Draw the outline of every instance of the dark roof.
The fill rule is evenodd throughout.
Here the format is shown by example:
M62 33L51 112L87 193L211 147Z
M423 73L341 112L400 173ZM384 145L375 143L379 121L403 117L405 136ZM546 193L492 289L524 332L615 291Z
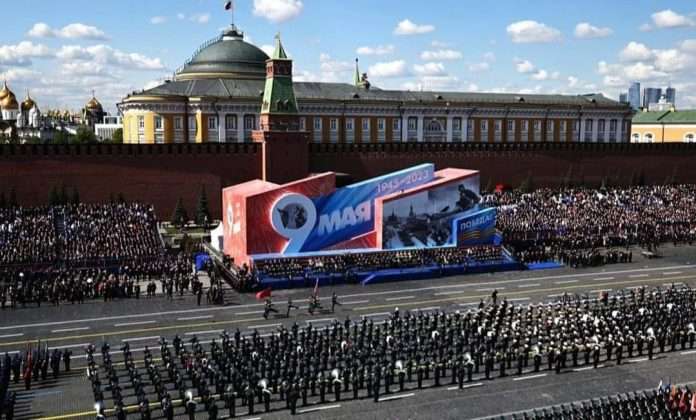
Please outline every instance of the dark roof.
M640 112L635 115L632 121L633 124L696 124L696 110L686 110L684 111L664 111L644 112Z
M629 109L628 105L610 99L600 94L574 95L555 95L467 92L423 92L384 90L373 87L368 90L344 83L294 82L295 95L299 101L319 100L342 101L354 100L358 101L413 102L435 102L509 104L575 106ZM137 94L148 96L174 96L227 98L231 97L246 98L262 98L265 82L262 80L212 79L179 80L166 83Z

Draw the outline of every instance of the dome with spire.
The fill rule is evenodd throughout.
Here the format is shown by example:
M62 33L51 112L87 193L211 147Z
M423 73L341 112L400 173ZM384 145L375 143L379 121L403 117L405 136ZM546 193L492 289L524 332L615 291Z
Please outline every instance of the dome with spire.
M7 97L11 92L8 87L6 81L4 81L3 86L3 87L0 91L0 101L1 101Z
M36 106L36 105L35 101L31 98L28 92L27 91L27 96L21 105L21 109L24 113L30 110Z
M19 109L19 105L13 92L12 92L8 90L8 93L1 99L0 100L0 107L4 110L17 110Z
M101 104L96 98L93 93L92 97L88 102L85 107L88 110L102 112L103 108Z
M265 79L266 73L266 61L270 58L263 50L249 43L245 42L243 33L235 26L231 25L218 37L202 45L176 74L176 80L185 80L219 78L260 79Z

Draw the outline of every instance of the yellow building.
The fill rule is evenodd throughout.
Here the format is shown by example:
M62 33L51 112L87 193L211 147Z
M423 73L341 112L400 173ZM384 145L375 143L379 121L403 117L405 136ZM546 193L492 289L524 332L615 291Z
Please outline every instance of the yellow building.
M311 141L319 143L444 142L479 142L494 143L517 142L629 142L632 113L630 106L607 98L600 94L572 95L549 95L506 93L409 91L385 90L370 84L366 75L359 72L357 61L352 81L337 83L293 82L293 87L299 108L300 128L309 133ZM219 36L202 45L175 75L174 79L151 89L135 92L122 100L118 106L123 116L123 143L165 143L250 142L253 130L258 129L266 75L266 62L269 58L261 49L245 41L242 33L233 24Z
M644 143L685 142L693 143L696 142L696 110L677 111L673 109L668 111L648 112L640 112L634 116L632 123L631 142L636 143Z

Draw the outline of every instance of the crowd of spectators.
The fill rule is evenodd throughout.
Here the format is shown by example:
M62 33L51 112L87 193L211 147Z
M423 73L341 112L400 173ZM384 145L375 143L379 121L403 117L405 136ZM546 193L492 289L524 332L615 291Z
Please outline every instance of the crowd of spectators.
M599 261L595 250L608 249L601 257L607 261L621 261L629 258L627 250L622 257L619 250L634 246L640 246L648 250L654 250L664 243L693 243L696 239L696 185L677 185L673 186L646 186L610 189L606 188L596 189L579 188L575 189L542 189L529 193L513 192L495 193L483 197L484 205L497 207L497 227L503 233L505 244L514 250L515 255L529 261L544 259L563 259L577 266L591 265Z
M19 264L40 264L55 261L57 257L57 248L58 240L55 226L54 207L36 207L32 208L14 207L12 208L0 208L0 266Z
M435 265L440 266L483 264L488 263L498 263L504 260L502 248L497 246L476 246L472 247L456 247L421 249L350 253L321 256L269 259L256 261L254 268L261 275L274 278L303 277L309 277L325 274L341 274L353 272L386 270L391 269L402 269Z

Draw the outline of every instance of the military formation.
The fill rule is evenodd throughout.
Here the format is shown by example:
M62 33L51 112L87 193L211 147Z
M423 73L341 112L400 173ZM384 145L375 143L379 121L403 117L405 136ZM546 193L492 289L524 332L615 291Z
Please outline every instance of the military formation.
M692 391L687 387L670 386L665 387L661 386L655 390L630 393L557 406L543 408L515 414L492 417L488 420L554 420L558 419L571 420L610 420L619 419L682 420L693 419L696 415L696 400Z
M123 364L114 363L108 344L102 344L101 365L94 346L87 349L90 377L95 400L105 415L115 414L120 420L137 410L142 418L148 418L157 409L167 418L181 414L207 413L214 420L223 409L230 417L286 409L293 414L311 405L349 399L368 398L378 402L383 396L402 391L449 385L464 388L473 381L547 371L559 373L577 366L593 366L625 363L628 358L646 355L650 360L657 353L693 348L696 335L693 324L696 307L696 292L690 288L673 286L668 288L635 289L610 296L605 294L596 299L585 297L567 297L551 304L517 305L500 298L496 292L477 308L462 312L402 313L397 308L384 323L366 319L354 322L347 318L322 328L292 326L263 337L256 331L249 335L226 331L206 346L195 337L185 341L176 335L171 342L160 339L159 358L155 358L151 349L145 348L144 366L136 362L127 343L121 350Z

